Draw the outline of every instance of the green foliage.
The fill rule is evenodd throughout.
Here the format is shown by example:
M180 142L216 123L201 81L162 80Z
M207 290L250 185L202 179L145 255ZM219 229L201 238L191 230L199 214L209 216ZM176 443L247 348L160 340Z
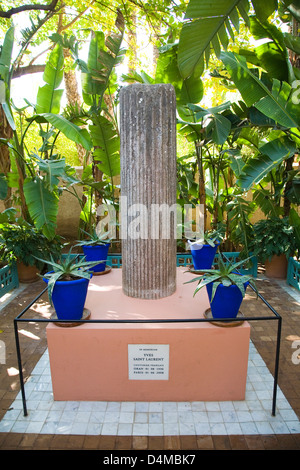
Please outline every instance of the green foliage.
M204 72L205 62L208 63L212 49L219 58L222 46L226 51L231 40L234 41L234 29L238 34L240 30L240 18L242 17L246 24L250 26L250 21L248 16L251 3L259 20L264 21L273 13L276 7L276 0L265 0L262 8L260 0L252 0L252 2L245 0L217 0L213 2L207 1L190 0L186 12L185 19L187 20L183 25L179 45L179 67L183 76L187 77L196 72L200 75Z
M51 124L54 128L63 133L69 139L81 145L88 151L90 151L92 147L92 143L90 139L89 135L86 129L81 129L80 127L69 121L63 116L58 114L48 113L43 113L32 118L40 123L47 123Z
M252 232L252 227L250 221L250 216L254 211L255 207L254 204L246 200L243 193L240 193L236 191L232 191L232 200L228 202L226 208L228 220L229 230L228 234L230 238L236 245L236 246L241 247L241 257L248 256L250 251L249 242L250 237Z
M203 84L199 75L195 74L185 79L181 74L178 65L178 45L174 44L170 44L161 48L159 58L158 57L155 76L151 83L171 83L174 87L176 95L177 108L180 114L186 114L187 110L185 109L187 104L198 103L203 99ZM146 82L144 74L141 78L141 82Z
M11 108L10 101L10 92L11 70L11 65L13 49L14 39L14 28L10 27L6 33L2 46L0 50L0 104L2 107L8 122L11 128L15 131L15 124Z
M93 123L89 127L90 134L94 145L95 150L93 151L94 160L97 164L98 168L105 174L109 176L112 180L114 176L120 175L120 141L118 133L113 123L103 116L93 115Z
M246 164L243 166L242 171L239 177L238 184L245 190L249 190L253 185L258 183L272 170L280 165L283 161L292 156L296 153L297 148L294 142L286 136L284 136L273 140L271 140L263 145L258 150L257 155L248 160Z
M57 45L51 53L44 72L45 85L39 88L36 105L34 110L38 113L28 117L24 128L21 116L26 110L16 110L20 117L21 125L14 132L14 137L12 143L2 138L1 143L6 144L11 150L15 167L9 175L8 182L12 187L17 183L21 206L22 215L29 223L33 222L39 230L43 231L44 235L50 239L55 236L58 201L61 190L59 186L60 178L65 184L72 185L76 181L62 157L55 154L55 145L58 137L61 132L69 139L82 145L87 150L91 150L92 144L88 132L74 124L58 113L60 108L61 90L57 89L63 79L63 51L61 45ZM32 136L30 132L31 125L39 133L41 145L38 150L30 148Z
M5 176L5 175L0 173L0 201L1 199L3 200L5 199L7 194L8 186Z
M256 286L254 281L251 275L242 275L238 274L238 268L247 261L251 259L250 258L238 262L233 264L225 262L221 253L218 259L218 268L214 269L209 269L201 270L201 275L196 277L190 281L185 283L198 282L198 285L194 292L194 296L201 289L208 284L213 283L212 294L210 301L212 301L214 297L217 287L221 284L226 287L228 287L232 285L236 285L239 289L243 297L245 296L245 283L249 282L256 291ZM196 274L200 272L197 271L191 271Z
M215 247L215 245L220 243L224 237L223 228L220 228L216 230L208 230L201 234L195 234L195 240L190 243L190 245L196 244L199 243L204 243L210 245L211 247Z
M0 259L7 262L18 261L22 262L26 265L36 265L39 269L43 269L44 263L37 261L36 256L45 257L57 259L61 252L62 244L60 237L56 236L50 240L39 230L21 219L17 219L15 223L3 222L5 223L0 223Z
M40 86L37 94L36 109L37 114L50 113L59 114L61 98L63 93L63 89L58 89L62 82L63 78L63 69L64 63L63 50L60 45L56 45L50 55L45 67L43 77L45 84L41 88Z
M289 128L298 127L300 123L300 114L298 105L293 102L293 89L288 83L273 79L272 84L270 89L252 70L248 68L245 58L237 54L230 52L222 52L221 57L232 79L239 90L247 106L249 107L253 106L257 109L280 125Z
M291 208L289 215L289 221L292 226L293 226L294 231L296 250L295 249L295 254L299 259L300 253L300 217L294 208Z
M80 204L82 208L81 217L87 228L94 223L94 208L95 196L106 198L107 196L115 202L115 195L114 178L120 174L120 141L117 120L108 107L104 98L108 98L114 108L115 103L110 96L117 91L115 68L120 64L124 57L125 51L122 46L125 25L122 13L118 10L115 26L115 31L105 37L104 32L91 30L87 61L80 59L78 43L73 35L70 39L54 34L51 39L69 49L74 60L74 64L80 69L82 81L82 93L85 107L89 106L87 110L80 110L77 117L84 124L88 127L89 137L91 144L92 166L85 166L82 181L84 188L84 196L85 202ZM104 176L101 181L95 181L94 176L97 168Z
M287 258L294 255L299 246L297 243L295 235L294 228L287 217L283 218L275 217L261 220L253 225L253 232L250 247L254 255L256 255L261 262L264 262L271 259L273 255L278 255L285 254Z

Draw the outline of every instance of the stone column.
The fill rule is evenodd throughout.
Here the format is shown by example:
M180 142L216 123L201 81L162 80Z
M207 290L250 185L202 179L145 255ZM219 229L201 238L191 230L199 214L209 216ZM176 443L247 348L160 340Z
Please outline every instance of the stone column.
M176 206L176 99L173 86L168 84L147 85L141 84L133 84L122 89L120 93L121 170L121 222L123 291L127 296L144 299L157 299L171 295L176 289L176 216L173 220Z

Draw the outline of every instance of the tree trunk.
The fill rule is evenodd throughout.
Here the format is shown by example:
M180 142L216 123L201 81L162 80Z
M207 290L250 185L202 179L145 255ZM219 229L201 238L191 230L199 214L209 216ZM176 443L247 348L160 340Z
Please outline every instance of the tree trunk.
M130 73L134 72L136 70L137 56L137 41L136 20L136 16L134 12L130 17L130 27L128 33L128 48L130 52L129 57L129 63L128 67Z
M64 78L67 100L70 105L74 107L78 106L78 110L81 105L81 97L78 90L78 85L76 75L73 70L69 70L64 72ZM86 154L84 147L79 144L76 144L79 160L83 166ZM67 61L71 56L69 49L64 49L64 57Z

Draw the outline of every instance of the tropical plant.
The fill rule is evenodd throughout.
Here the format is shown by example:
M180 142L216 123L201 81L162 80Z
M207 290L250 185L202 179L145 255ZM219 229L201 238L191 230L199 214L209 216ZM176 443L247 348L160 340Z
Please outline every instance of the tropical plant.
M278 256L284 254L288 258L296 253L300 247L297 243L294 226L291 224L288 218L272 217L273 218L264 219L257 222L253 225L253 229L252 238L250 244L250 248L255 256L263 263L267 260L270 260L274 254Z
M252 276L248 274L242 275L238 273L238 268L247 261L251 259L251 258L246 259L233 264L225 262L221 253L218 259L218 267L215 269L209 269L201 270L201 275L194 278L186 283L197 282L199 283L194 292L194 296L201 289L208 284L212 284L212 295L209 301L212 301L214 297L217 287L221 284L224 286L236 285L244 298L245 294L245 283L249 282L255 291L257 292L256 284ZM199 273L196 271L190 271L196 274Z
M42 276L48 280L48 289L49 299L53 298L52 297L53 290L57 281L68 281L76 279L90 279L91 275L91 268L96 265L102 262L101 260L89 262L85 261L85 258L80 255L74 255L71 248L68 253L60 257L57 263L51 256L49 260L45 259L37 258L40 262L46 263L53 268L53 271L47 273Z
M118 125L115 110L115 95L117 91L117 86L115 68L122 62L125 52L122 46L125 25L123 16L119 10L114 27L116 31L107 36L101 31L92 31L89 46L88 58L86 62L79 57L78 42L74 36L68 37L56 34L52 35L52 39L70 52L82 76L82 93L85 109L78 110L77 118L87 126L92 144L92 163L85 165L84 172L84 180L92 183L85 187L85 202L82 206L81 218L85 223L88 232L96 222L94 214L96 207L105 199L110 199L113 203L117 203L116 182L120 173L120 143Z
M251 216L254 212L256 207L255 203L246 199L245 197L245 193L237 188L233 188L229 193L229 197L227 197L226 212L226 218L227 238L233 242L238 251L240 251L242 257L248 257L250 252L249 246L249 242L252 232L252 225L250 219Z
M169 44L161 48L160 55L158 59L156 73L153 79L144 73L138 74L136 73L123 78L127 81L138 81L144 83L172 83L175 89L178 115L177 123L178 133L194 146L194 153L188 155L188 166L182 157L178 162L179 186L179 196L189 199L191 193L193 197L192 202L196 204L203 204L205 214L207 207L212 213L214 218L213 223L215 228L220 221L217 214L219 205L218 201L220 178L225 176L225 167L236 165L235 153L228 142L230 136L240 133L243 128L243 121L230 108L232 104L228 101L219 106L208 108L202 107L198 104L203 98L203 85L202 80L196 73L188 77L183 76L178 66L178 44ZM206 231L209 225L205 215L204 227ZM212 209L208 202L212 193ZM187 195L185 188L186 183L189 190ZM196 184L198 188L198 194L196 194ZM209 189L209 180L212 184ZM227 182L225 177L225 187Z
M96 229L94 227L89 234L87 231L81 230L85 237L83 240L79 240L76 244L76 246L86 246L105 245L109 243L111 243L111 239L108 237L109 233L109 232L102 233L98 233Z
M212 50L218 58L222 49L227 50L230 43L234 42L235 38L234 30L239 34L241 18L249 29L251 25L251 17L252 12L259 23L265 23L268 19L276 10L278 4L273 0L266 0L263 4L258 0L217 0L212 3L206 1L190 0L186 10L185 19L182 29L179 44L178 64L183 77L188 77L195 73L202 75L206 64L207 66ZM260 55L265 57L273 51L267 46L263 46L260 51ZM289 5L293 2L287 0L279 3L288 8L290 13L295 10ZM280 45L277 42L277 46L273 52L279 52ZM269 65L273 60L268 60ZM271 30L272 26L268 29Z
M15 223L4 222L0 224L0 259L9 263L11 263L16 261L21 262L27 266L36 266L41 271L44 267L44 263L37 260L35 256L46 257L53 256L53 259L58 259L60 255L63 245L62 240L59 236L55 236L50 240L40 231L25 221L20 219L16 219Z
M0 139L1 144L7 145L10 150L15 171L15 177L11 171L8 181L9 185L16 185L18 190L22 217L29 222L35 224L38 230L42 230L49 239L55 236L56 221L58 206L58 199L61 192L59 185L60 178L70 185L76 181L73 170L66 164L65 159L55 153L55 143L60 132L64 133L67 138L84 146L88 152L92 145L86 130L82 129L59 114L62 91L59 87L63 77L63 53L61 45L56 45L50 55L43 75L45 83L38 91L36 105L33 106L34 114L27 118L26 126L21 128L21 134L19 135L14 125L12 140L6 139ZM26 140L29 128L32 124L37 122L41 139L41 146L38 151L28 151Z
M178 63L182 76L186 78L195 72L202 73L207 64L212 49L225 66L226 70L242 97L243 101L232 104L232 110L243 119L246 126L255 126L260 132L264 129L275 129L270 142L264 141L255 151L254 157L247 160L237 175L239 185L245 191L257 184L273 170L285 162L286 168L291 167L293 158L299 144L299 132L300 116L298 102L297 80L299 73L296 62L291 56L300 53L299 38L289 33L284 33L267 19L275 12L298 21L299 17L298 5L288 1L281 1L279 6L272 0L268 0L263 4L255 0L218 0L212 4L190 0L186 13L186 21L183 26L178 51ZM230 41L234 41L234 29L239 32L241 17L253 36L262 43L253 49L240 49L239 53L227 51ZM231 85L223 71L218 75L225 83ZM288 204L284 204L289 212Z
M223 230L224 229L220 228L216 230L208 230L206 231L202 234L198 234L196 233L194 237L195 239L192 241L190 241L190 245L199 244L197 243L202 243L210 245L212 247L216 246L214 245L221 242L224 236Z

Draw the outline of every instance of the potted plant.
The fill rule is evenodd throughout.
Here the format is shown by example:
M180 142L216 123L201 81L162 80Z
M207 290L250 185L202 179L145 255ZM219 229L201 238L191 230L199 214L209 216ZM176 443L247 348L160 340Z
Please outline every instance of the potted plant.
M87 261L93 262L94 261L101 260L101 263L97 264L92 268L93 274L105 273L106 267L106 263L109 249L111 241L108 237L108 232L103 233L99 233L93 228L90 234L82 230L86 237L86 238L77 242L76 246L81 246L84 254Z
M195 239L194 241L188 240L190 250L191 250L192 257L194 269L198 271L211 268L218 248L220 244L221 236L220 231L219 230L215 231L208 231L204 233L202 237L201 236Z
M265 264L265 272L268 277L280 278L282 279L286 278L287 272L287 266L289 257L294 255L297 249L296 239L293 226L290 223L288 218L273 217L271 218L263 219L254 224L252 230L252 238L249 245L249 248L257 257L260 262Z
M37 257L50 258L51 254L55 260L59 255L62 248L61 238L56 236L50 240L40 231L30 224L22 219L16 219L16 223L4 223L0 224L0 260L4 260L10 264L16 262L17 266L19 281L27 283L38 280L38 273L43 269L44 265Z
M206 288L210 304L212 316L215 319L225 318L229 319L233 319L237 317L241 304L245 295L247 286L251 284L256 292L257 292L254 280L251 275L243 275L238 272L238 267L250 259L242 260L233 264L225 263L221 254L218 260L218 269L209 269L201 270L201 275L187 282L198 282L198 285L194 292L194 295L205 286ZM197 270L192 272L197 274Z
M43 275L43 280L47 283L49 299L55 310L58 320L79 320L82 318L88 289L89 282L92 276L91 269L100 261L87 262L84 258L71 254L72 247L68 254L60 258L59 262L55 262L52 258L50 261L40 259L40 261L46 263L51 266L53 270Z

